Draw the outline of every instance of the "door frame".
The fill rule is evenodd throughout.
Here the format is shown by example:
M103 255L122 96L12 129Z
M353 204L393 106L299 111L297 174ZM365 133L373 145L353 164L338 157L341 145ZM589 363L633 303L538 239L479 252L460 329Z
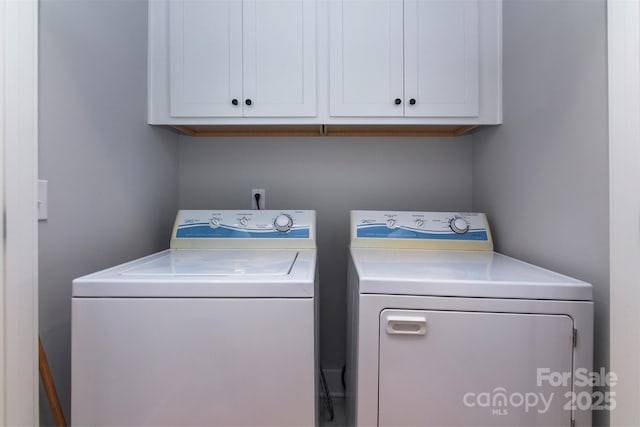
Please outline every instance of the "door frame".
M39 425L38 398L38 378L37 267L37 195L38 55L38 0L0 1L0 8L0 159L0 198L2 205L2 217L0 259L1 284L0 295L0 422L4 425Z
M637 187L640 180L640 5L637 1L621 0L607 0L608 23L609 99L609 180L610 202L609 210L610 258L610 345L611 371L617 375L618 383L609 390L615 393L616 408L611 414L611 426L640 425L640 335L638 327L640 323L640 313L637 308L637 302L640 298L640 288L636 285L640 272L640 198Z

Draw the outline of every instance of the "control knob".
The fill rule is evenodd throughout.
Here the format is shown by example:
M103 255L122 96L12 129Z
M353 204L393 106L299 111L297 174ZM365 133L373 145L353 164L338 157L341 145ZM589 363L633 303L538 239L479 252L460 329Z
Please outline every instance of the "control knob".
M452 219L449 224L452 231L453 231L457 234L465 234L469 229L469 225L467 221L463 218L458 217L453 219Z
M285 214L281 214L276 217L276 218L274 222L274 226L277 231L282 232L286 232L290 230L292 230L291 229L293 225L293 220L289 215Z
M219 219L217 218L211 218L209 222L210 227L213 228L217 228L219 225Z
M424 226L424 220L420 219L416 219L415 222L416 227L421 228Z
M391 229L396 228L397 226L397 221L394 219L392 218L387 220L387 227Z
M244 217L240 218L239 221L240 225L244 227L245 225L246 227L249 221L248 218Z

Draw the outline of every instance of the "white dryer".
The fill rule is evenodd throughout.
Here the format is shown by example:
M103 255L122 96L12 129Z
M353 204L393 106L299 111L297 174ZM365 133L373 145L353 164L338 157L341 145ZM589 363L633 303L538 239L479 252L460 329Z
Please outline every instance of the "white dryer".
M586 283L494 252L491 235L484 213L461 213L353 211L351 215L351 241L348 279L347 418L349 426L591 426L590 404L585 406L581 400L590 399L591 388L584 380L584 373L592 371L593 333L592 286ZM583 381L576 381L578 369L582 374Z
M317 275L315 237L315 211L190 211L178 212L171 241L171 249L74 280L72 304L72 424L87 426L107 425L132 426L312 426L317 423L316 381L317 367L316 316Z

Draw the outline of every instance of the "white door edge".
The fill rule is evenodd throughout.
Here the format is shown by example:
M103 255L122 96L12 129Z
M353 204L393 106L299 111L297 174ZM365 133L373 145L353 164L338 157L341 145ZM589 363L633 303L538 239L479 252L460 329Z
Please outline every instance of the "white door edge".
M607 4L608 12L609 109L610 249L610 346L611 370L616 373L619 380L616 386L611 388L615 395L617 407L611 414L611 426L640 425L640 337L640 314L635 303L640 297L640 289L637 285L637 279L640 274L640 197L636 187L640 179L640 106L640 4L634 1L620 0L609 0Z
M0 180L3 220L0 235L3 244L0 253L1 290L0 295L0 422L4 425L38 425L38 380L37 275L37 184L38 34L38 0L23 0L19 1L0 1L0 116Z

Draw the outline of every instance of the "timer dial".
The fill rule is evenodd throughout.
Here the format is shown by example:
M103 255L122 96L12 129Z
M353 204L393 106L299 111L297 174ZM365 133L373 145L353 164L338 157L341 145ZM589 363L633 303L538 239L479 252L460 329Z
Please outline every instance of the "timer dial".
M463 218L458 217L451 220L449 224L452 231L453 231L457 234L465 234L469 229L469 225L467 221Z
M293 220L289 215L285 214L279 214L274 221L274 226L277 231L281 232L285 232L290 231L293 225Z

